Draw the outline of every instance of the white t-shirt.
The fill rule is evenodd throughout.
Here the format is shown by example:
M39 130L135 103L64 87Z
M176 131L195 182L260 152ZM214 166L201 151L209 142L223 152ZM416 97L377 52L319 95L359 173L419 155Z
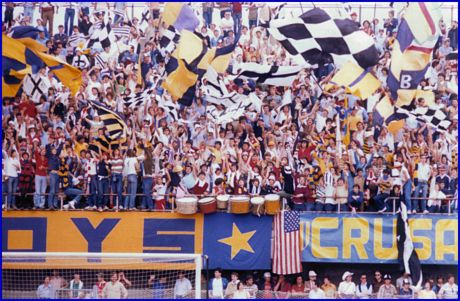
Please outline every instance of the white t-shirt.
M125 159L124 164L123 173L124 175L128 175L137 174L135 166L138 161L136 157L129 157Z
M356 286L355 283L351 282L342 281L339 285L338 289L338 293L340 294L350 295L354 295L356 290Z
M222 299L224 294L222 278L218 279L214 278L212 284L212 296L215 297L222 297Z
M314 290L310 290L308 297L310 299L325 299L325 294L323 290L319 288L318 288Z

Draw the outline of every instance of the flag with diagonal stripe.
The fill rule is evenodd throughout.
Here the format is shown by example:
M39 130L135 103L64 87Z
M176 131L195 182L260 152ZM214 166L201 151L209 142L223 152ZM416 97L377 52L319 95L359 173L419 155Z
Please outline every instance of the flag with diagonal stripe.
M111 140L115 140L120 138L126 135L127 126L125 122L122 117L115 112L98 102L92 101L88 101L92 107L97 113L104 125L107 129L107 137L111 139Z

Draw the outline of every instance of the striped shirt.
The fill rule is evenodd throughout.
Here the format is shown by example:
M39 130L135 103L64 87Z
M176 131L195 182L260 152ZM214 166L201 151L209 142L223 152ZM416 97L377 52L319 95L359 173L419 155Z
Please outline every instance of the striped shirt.
M111 173L120 174L122 173L123 169L123 159L119 158L115 158L113 159L108 161L108 162L111 166Z
M389 178L386 180L385 181L382 177L382 180L379 184L379 192L382 193L390 193L392 183L390 178Z

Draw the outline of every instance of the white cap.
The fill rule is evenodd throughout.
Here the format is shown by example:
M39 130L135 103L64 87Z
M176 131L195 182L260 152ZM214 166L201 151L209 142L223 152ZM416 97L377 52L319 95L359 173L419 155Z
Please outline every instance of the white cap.
M318 275L314 272L316 271L311 270L310 272L309 270L308 276L313 277L311 276L316 276Z
M342 279L344 282L348 276L352 276L354 274L348 271L347 271L343 274Z
M264 274L264 278L271 278L271 276L270 272L265 272Z

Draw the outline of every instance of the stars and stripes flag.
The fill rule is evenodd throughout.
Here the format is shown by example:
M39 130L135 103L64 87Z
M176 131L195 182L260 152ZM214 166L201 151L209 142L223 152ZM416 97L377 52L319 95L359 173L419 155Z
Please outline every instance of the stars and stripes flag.
M357 24L349 19L342 19L332 18L328 13L319 8L315 8L304 13L300 16L296 18L289 18L277 19L270 21L268 30L272 37L279 41L282 45L293 57L300 64L307 62L311 64L323 63L332 58L335 64L339 67L351 60L365 69L373 66L378 63L379 57L373 38L360 30Z
M294 274L302 272L300 242L300 213L297 211L283 211L274 216L274 241L273 264L273 271L275 274L284 275Z

